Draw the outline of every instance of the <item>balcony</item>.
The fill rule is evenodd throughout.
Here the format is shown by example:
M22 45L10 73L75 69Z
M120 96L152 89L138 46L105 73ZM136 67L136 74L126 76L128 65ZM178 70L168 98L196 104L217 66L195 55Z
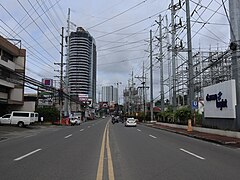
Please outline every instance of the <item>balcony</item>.
M15 71L15 63L11 61L10 60L6 61L0 59L0 65L13 71Z
M7 79L1 79L0 77L0 85L11 88L14 88L15 86L15 84L11 82L8 82Z

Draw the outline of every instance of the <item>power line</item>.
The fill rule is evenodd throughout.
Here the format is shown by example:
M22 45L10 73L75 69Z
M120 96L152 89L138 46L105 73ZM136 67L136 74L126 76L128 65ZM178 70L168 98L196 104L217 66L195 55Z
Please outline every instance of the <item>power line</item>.
M107 34L96 37L96 39L97 39L110 35L120 31L128 28L140 23L152 18L153 17L159 14L159 13L163 13L163 12L168 10L166 9L164 10L163 10L148 17L138 21L134 23L124 27L108 33Z
M14 32L9 25L8 25L0 19L0 21L2 21L6 27L8 27L14 34ZM39 53L43 58L47 60L51 63L53 63L49 60L48 60L47 56L46 58L42 53ZM8 34L14 37L13 34L6 30L5 28L0 25L6 32L8 32ZM24 42L30 46L30 45L27 41L23 40L22 41ZM40 52L38 50L33 47L31 48L33 49L37 52ZM37 56L38 58L39 59L45 62L46 61L42 59ZM19 36L22 40L21 36L18 35L18 38ZM33 51L29 50L27 50L31 52ZM50 65L46 63L47 65L52 66ZM37 42L38 44L40 43L38 42ZM34 52L33 54L35 54Z
M46 53L54 59L54 58L41 44L36 40L35 39L27 30L23 27L11 13L1 4L0 4L3 9L13 18L15 22L17 22L26 33L40 46ZM3 22L2 19L1 21Z
M53 43L45 33L42 29L30 15L26 9L19 0L17 0L20 5L29 16L32 20L34 23L39 29L43 34L49 41L53 46L54 48L55 46L55 49L59 52L58 48L54 45L56 44L53 44Z
M50 20L49 21L53 26L57 32L59 32L58 28L56 26L52 21L53 18L48 16L45 12L46 17ZM38 0L37 2L38 6L40 7L43 12L44 12L44 10ZM45 4L43 1L44 5L45 5ZM54 37L55 37L55 36L54 35Z
M135 5L120 13L114 16L99 23L95 25L88 28L86 29L91 29L95 27L105 23L123 14L139 6L147 1L148 0L145 0Z

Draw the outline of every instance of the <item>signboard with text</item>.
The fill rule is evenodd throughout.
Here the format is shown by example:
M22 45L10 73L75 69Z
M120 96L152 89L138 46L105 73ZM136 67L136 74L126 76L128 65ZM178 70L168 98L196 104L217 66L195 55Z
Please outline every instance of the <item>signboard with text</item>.
M204 93L204 117L211 118L236 118L236 112L235 108L236 104L236 91L235 80L231 80L227 81L210 86L206 87L203 89Z

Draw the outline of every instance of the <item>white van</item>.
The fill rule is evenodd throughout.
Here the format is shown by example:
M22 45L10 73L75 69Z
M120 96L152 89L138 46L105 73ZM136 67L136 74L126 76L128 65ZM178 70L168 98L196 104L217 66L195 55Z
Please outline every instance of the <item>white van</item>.
M0 124L4 124L19 125L17 126L22 127L28 125L29 125L35 122L35 116L34 112L18 111L14 111L10 114L5 115L1 117L0 118Z

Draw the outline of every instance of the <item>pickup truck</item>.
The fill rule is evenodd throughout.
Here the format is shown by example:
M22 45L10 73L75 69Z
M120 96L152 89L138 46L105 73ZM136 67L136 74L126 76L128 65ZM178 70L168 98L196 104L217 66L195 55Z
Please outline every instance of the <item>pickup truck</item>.
M25 127L23 126L29 125L35 122L35 116L34 112L17 111L14 111L10 114L5 114L4 116L0 117L0 124L3 124L16 125L20 127Z

